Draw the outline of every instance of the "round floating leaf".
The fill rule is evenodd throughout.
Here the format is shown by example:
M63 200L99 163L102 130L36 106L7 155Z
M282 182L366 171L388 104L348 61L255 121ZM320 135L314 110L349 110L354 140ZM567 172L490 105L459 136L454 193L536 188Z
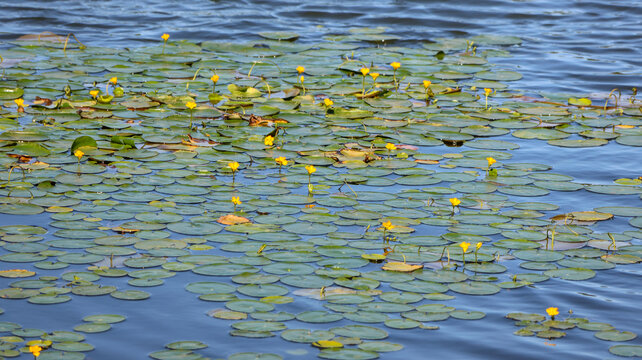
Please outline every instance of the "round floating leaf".
M349 337L354 337L362 339L375 340L384 339L388 337L388 333L385 331L374 327L363 325L346 325L346 326L334 328L330 329L333 333L340 336Z
M329 349L323 349L317 356L323 359L346 360L360 360L375 359L379 357L377 352L366 351L358 349L352 349L342 348L338 349L333 348Z
M74 331L76 331L88 333L98 333L107 331L111 329L111 325L106 323L84 323L86 324L81 324L74 327Z
M52 304L56 304L66 302L71 300L71 296L54 294L53 295L44 294L32 296L28 299L28 303L45 305Z
M596 273L592 269L576 268L563 268L559 269L553 269L545 271L544 274L548 276L561 278L567 280L586 280L595 277Z
M311 323L326 323L338 321L344 318L341 314L331 313L323 311L306 311L296 315L296 319L300 321Z
M609 352L613 354L618 356L629 357L642 357L642 346L638 345L616 345L609 348Z
M485 313L478 311L469 311L459 310L455 310L451 312L450 311L450 316L457 319L466 320L477 320L481 319L485 317Z
M122 291L115 291L110 293L111 296L118 299L125 300L143 300L149 298L151 295L148 293L143 291L135 290L126 290Z
M594 336L602 340L611 341L627 341L635 339L637 336L637 334L628 331L609 330L605 331L595 332Z
M329 340L333 338L335 334L329 331L319 330L297 329L290 329L282 332L281 335L282 338L288 341L300 343L311 343L316 341L325 340Z
M385 341L373 341L369 342L364 342L358 345L358 348L365 351L380 352L387 352L398 351L403 349L403 345L398 344Z
M95 323L102 323L109 324L118 323L123 321L127 318L126 317L122 315L112 314L102 314L98 315L94 315L84 316L83 321Z
M477 295L490 295L500 292L501 288L491 283L470 281L472 282L464 282L454 283L448 284L449 289L456 292L464 294Z

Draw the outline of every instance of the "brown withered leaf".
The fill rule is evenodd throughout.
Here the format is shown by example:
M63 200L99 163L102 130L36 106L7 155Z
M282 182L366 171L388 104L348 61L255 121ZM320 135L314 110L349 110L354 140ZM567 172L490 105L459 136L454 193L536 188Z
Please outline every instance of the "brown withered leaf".
M217 145L220 144L212 140L206 139L197 138L193 137L189 134L188 135L188 140L183 140L182 143L186 145L191 145L207 147L212 147Z
M220 217L217 220L217 222L225 225L234 225L239 224L246 223L250 222L250 220L244 217L238 216L232 214L228 214Z
M273 126L274 124L287 123L288 123L288 121L283 119L269 119L259 116L254 115L250 115L249 119L245 119L249 122L249 126Z

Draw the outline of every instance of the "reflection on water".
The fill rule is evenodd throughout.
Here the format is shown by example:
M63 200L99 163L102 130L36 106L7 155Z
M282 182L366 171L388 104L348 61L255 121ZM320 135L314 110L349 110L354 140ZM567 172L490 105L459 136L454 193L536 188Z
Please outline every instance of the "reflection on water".
M301 41L316 42L323 36L346 32L349 28L360 26L373 27L382 26L404 39L403 46L412 45L445 37L470 37L481 34L500 34L517 35L524 39L522 46L511 48L511 58L494 60L511 69L524 73L524 78L514 87L528 90L583 93L607 92L616 87L625 90L639 86L642 49L639 45L642 5L636 1L567 1L562 9L558 1L463 0L450 2L417 0L379 1L346 1L306 2L288 0L192 1L169 1L157 0L135 1L118 0L84 1L69 0L14 2L3 0L0 4L0 40L10 40L25 33L38 33L46 30L61 33L73 32L89 44L121 47L141 45L159 41L163 32L171 33L173 39L237 41L257 40L256 33L263 31L295 31L301 34Z

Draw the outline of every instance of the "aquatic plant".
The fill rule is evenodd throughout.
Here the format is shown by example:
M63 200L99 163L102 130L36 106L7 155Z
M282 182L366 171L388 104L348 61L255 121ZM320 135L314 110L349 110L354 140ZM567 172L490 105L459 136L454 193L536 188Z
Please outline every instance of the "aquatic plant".
M462 250L463 266L462 270L465 269L466 262L465 255L470 245L470 243L464 241L464 242L459 243L459 245L458 245Z
M455 197L454 198L450 198L449 201L451 203L452 209L452 214L454 215L456 207L457 207L461 204L461 200Z
M287 166L288 164L288 160L284 157L280 156L282 157L277 157L275 160L276 164L280 165L279 166L279 174L281 174L282 166Z
M270 135L269 135L265 137L263 141L264 141L264 145L268 147L272 147L274 142L274 137Z
M484 88L485 103L485 107L487 111L489 109L488 102L488 98L490 94L491 94L493 90L489 88Z
M308 193L309 195L312 194L313 186L312 188L311 179L311 175L318 170L312 165L306 165L305 168L308 174Z
M551 317L551 320L555 320L555 316L558 315L559 315L559 309L556 307L550 307L546 309L546 313Z
M370 71L370 69L366 67L362 67L359 71L361 72L362 76L362 96L365 96L366 91L365 86L366 77L367 75Z
M197 105L194 101L190 101L184 104L189 109L190 113L190 119L189 128L190 130L194 127L192 126L193 122L193 113L194 107L195 109Z
M41 352L44 349L40 346L36 345L33 345L28 347L28 351L37 359L40 356Z
M166 33L163 33L161 36L162 40L163 38L163 43L162 54L164 54L165 48L167 42L170 37L170 35Z
M232 171L232 175L233 177L232 182L234 185L235 181L235 175L240 165L237 161L232 161L227 164L229 169Z
M393 80L395 89L398 93L399 85L396 75L397 70L401 67L401 64L402 63L394 61L396 62L391 62L390 65L393 69Z
M242 204L242 202L238 196L236 197L232 197L231 200L232 204L233 202L234 207L233 211L236 212L236 209L238 205Z
M390 143L386 143L385 147L388 151L388 157L390 160L391 156L391 152L395 150L397 150L397 146L394 144Z
M215 74L213 74L210 78L210 79L212 82L212 93L215 93L216 85L218 82L220 78L219 75Z

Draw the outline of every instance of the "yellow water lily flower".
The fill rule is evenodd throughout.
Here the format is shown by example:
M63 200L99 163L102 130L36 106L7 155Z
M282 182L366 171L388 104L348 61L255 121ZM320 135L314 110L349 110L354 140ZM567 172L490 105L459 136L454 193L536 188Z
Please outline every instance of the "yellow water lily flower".
M360 71L364 77L370 72L370 69L365 67L364 67L360 69Z
M297 65L296 70L299 74L302 74L305 70L306 69L302 66L298 66Z
M169 39L170 35L166 33L162 34L161 38L165 41L167 41Z
M424 88L426 88L426 89L432 84L431 81L427 80L424 80L423 83Z
M89 93L95 100L98 94L99 94L99 90L92 90L90 91L89 92Z
M275 160L276 163L281 166L287 166L288 164L288 160L284 157L277 157Z
M392 225L391 221L387 221L382 223L382 227L386 230L389 231L397 227L395 226L397 225Z
M212 82L217 83L219 80L219 75L214 74L210 79Z
M239 167L239 163L235 161L233 161L228 163L228 167L232 170L233 173L236 172Z
M315 167L312 165L309 165L305 166L305 168L307 171L309 175L310 175L315 172L317 171Z
M390 63L390 66L395 70L397 70L401 65L401 63L397 62L394 62Z
M397 150L397 149L396 145L391 143L387 143L385 146L387 150L391 151L396 150Z
M267 146L273 146L273 143L275 138L272 136L269 135L264 138L264 145Z
M461 202L458 198L454 197L455 198L450 198L449 200L453 207L458 206Z
M488 163L488 165L489 167L493 165L493 164L497 162L496 161L495 159L491 157L487 157L486 159Z
M83 151L77 149L74 153L74 156L78 158L78 161L80 161L84 154L84 152L81 152Z
M334 103L331 99L327 98L325 98L324 101L324 105L327 107L331 107Z
M238 205L242 204L242 201L240 201L239 197L232 197L231 201L234 205Z
M116 85L118 80L117 81L117 77L111 77L109 80L109 82L115 85Z
M17 98L19 99L15 99L14 102L18 107L26 107L30 105L26 104L25 104L23 99L21 98Z
M191 110L193 110L197 105L194 101L190 101L186 103L185 102L185 106Z
M40 356L40 352L42 351L42 347L41 347L37 345L31 345L33 346L29 346L29 352L36 357L36 358Z
M470 243L463 241L465 242L461 242L459 245L462 249L464 253L467 251L470 245Z
M377 81L375 80L381 75L378 73L370 73L370 75L373 79L373 81Z
M550 307L546 309L546 312L549 316L553 317L559 314L559 309L556 307Z
M301 75L300 78L300 82L303 83L305 79L303 75Z
M484 88L484 92L485 96L489 96L492 92L493 90L489 88Z
M478 242L476 245L476 250L478 250L482 247L483 243L482 242Z

